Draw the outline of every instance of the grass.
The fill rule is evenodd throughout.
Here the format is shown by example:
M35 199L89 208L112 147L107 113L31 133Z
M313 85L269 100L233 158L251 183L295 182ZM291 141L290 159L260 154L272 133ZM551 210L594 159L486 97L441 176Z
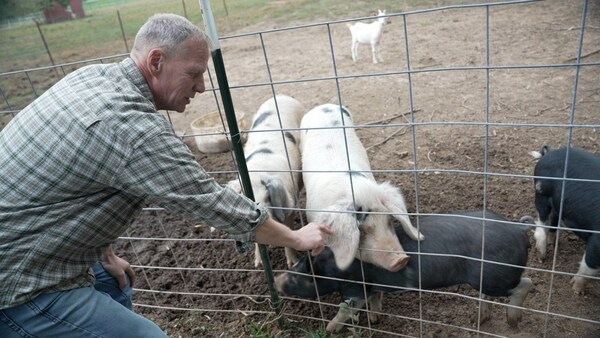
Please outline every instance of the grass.
M0 73L22 70L52 64L42 41L42 34L56 64L128 52L126 45L130 48L137 30L151 14L162 12L169 12L186 16L193 22L203 27L198 1L192 0L99 0L84 3L86 18L57 23L40 25L41 35L33 20L28 24L0 27ZM317 20L331 20L370 15L377 8L387 8L389 13L401 11L410 4L427 3L423 1L404 1L382 0L378 1L312 0L281 0L277 1L259 0L216 0L211 3L219 34L224 35L259 23L272 21L272 26L282 27L294 22L313 22ZM117 12L120 14L123 30L121 31Z
M45 91L65 74L80 66L54 70L47 69L23 73L22 71L38 68L127 53L132 46L135 34L148 17L155 13L168 12L187 16L190 21L203 28L203 24L198 1L194 0L99 0L84 3L86 18L51 24L40 23L39 30L34 21L14 26L0 26L0 95L0 111L15 110L21 109ZM408 0L399 1L389 0L370 1L360 0L355 1L335 0L213 0L211 4L219 35L224 36L237 31L255 31L263 28L286 27L290 25L373 15L375 8L389 8L389 12L400 11ZM421 0L410 3L427 3ZM5 75L12 72L20 72L18 74Z

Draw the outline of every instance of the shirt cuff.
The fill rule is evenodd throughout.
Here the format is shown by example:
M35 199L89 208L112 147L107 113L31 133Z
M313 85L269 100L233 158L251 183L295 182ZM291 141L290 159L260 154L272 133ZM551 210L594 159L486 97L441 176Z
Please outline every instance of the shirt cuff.
M255 221L251 222L251 226L250 231L246 232L246 233L235 236L236 242L236 251L240 254L244 254L250 251L254 245L257 227L266 221L269 216L267 209L263 204L257 203L257 211L259 212L259 216Z
M236 246L236 250L238 254L244 254L248 253L251 249L252 247L252 243L248 242L235 241Z

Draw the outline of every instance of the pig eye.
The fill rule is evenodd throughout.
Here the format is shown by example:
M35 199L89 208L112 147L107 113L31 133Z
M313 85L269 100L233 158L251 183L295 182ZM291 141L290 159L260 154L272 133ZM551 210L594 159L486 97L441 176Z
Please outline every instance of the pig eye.
M360 226L358 228L361 236L367 235L369 232L367 228L362 225L358 225Z

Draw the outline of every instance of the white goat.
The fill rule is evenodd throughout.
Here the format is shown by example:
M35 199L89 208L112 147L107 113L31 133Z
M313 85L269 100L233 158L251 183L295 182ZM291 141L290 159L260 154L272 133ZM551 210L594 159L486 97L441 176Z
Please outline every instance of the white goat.
M255 200L267 206L271 217L280 222L292 227L295 220L295 213L290 209L296 207L296 197L299 190L300 172L300 157L299 148L300 134L298 130L286 130L298 128L300 119L304 110L300 102L289 96L278 95L275 100L271 98L262 104L254 117L244 150L248 169ZM298 259L298 254L293 248L285 248L287 263L290 268ZM242 191L239 180L233 180L227 184L238 192ZM263 264L256 244L255 257L255 267Z
M397 271L408 264L409 258L404 251L392 226L389 221L389 212L402 223L403 228L413 240L424 238L412 225L407 213L403 197L399 190L386 182L379 184L374 179L365 149L356 135L350 113L347 109L335 104L327 104L316 107L304 115L301 122L302 135L301 144L303 179L306 191L307 221L324 224L332 229L334 234L328 237L326 242L333 252L337 266L343 270L351 264L355 257L391 271Z
M380 42L383 31L383 26L388 22L385 16L386 12L385 10L382 11L378 9L378 19L369 24L358 22L351 24L347 24L352 36L352 45L351 50L354 63L358 57L358 47L360 43L367 43L371 45L373 63L383 62L380 51Z

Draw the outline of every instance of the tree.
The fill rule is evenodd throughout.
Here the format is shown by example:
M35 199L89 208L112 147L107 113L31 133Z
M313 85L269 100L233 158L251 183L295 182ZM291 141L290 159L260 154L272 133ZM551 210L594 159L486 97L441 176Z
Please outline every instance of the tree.
M69 5L69 1L67 0L42 0L44 8L49 8L53 7L53 4L55 1L62 5L64 7L68 7Z
M0 20L18 17L32 13L39 12L41 8L39 0L34 1L28 0L2 0L0 3Z

